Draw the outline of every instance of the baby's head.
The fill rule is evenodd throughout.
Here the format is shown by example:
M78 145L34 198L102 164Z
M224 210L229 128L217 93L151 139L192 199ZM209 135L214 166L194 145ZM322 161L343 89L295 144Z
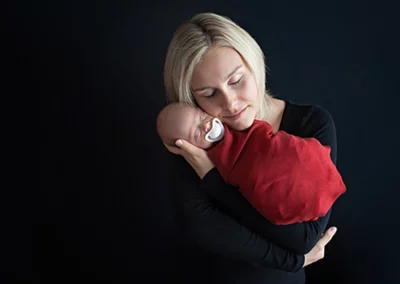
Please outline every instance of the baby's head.
M175 141L179 139L183 139L200 148L207 149L211 147L213 143L209 140L213 138L216 142L222 138L224 128L222 124L216 126L219 122L199 108L184 104L176 103L171 103L161 110L157 118L157 130L160 137L164 144L172 146L175 146ZM209 131L213 128L213 131Z

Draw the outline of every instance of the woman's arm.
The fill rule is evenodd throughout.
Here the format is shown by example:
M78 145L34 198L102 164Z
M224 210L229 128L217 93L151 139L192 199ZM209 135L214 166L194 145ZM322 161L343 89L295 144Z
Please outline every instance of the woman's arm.
M255 233L239 223L234 219L220 211L209 199L201 188L194 185L192 179L185 175L178 178L177 182L180 200L183 205L183 212L184 234L186 241L221 255L248 262L256 266L273 268L289 272L295 272L299 270L303 267L305 259L304 255L294 253L279 247L268 240Z
M179 214L183 219L184 229L184 235L187 243L191 243L220 255L248 262L256 266L273 268L289 272L294 272L319 260L324 257L325 247L337 232L335 226L326 231L309 253L305 255L297 254L281 248L275 244L248 229L226 214L217 209L199 187L193 186L193 179L191 179L190 175L180 175L177 180L177 199L182 206L177 206L184 209Z
M203 191L208 195L217 206L251 229L266 237L274 243L294 252L301 254L306 254L313 248L318 241L325 230L331 213L331 210L324 216L315 221L306 222L289 225L281 226L273 224L256 211L237 189L224 182L217 170L214 167L204 178L200 186ZM327 111L318 107L314 107L305 117L300 128L303 137L313 137L317 139L324 145L329 145L331 148L331 159L336 162L337 145L336 142L336 131L333 119Z
M270 222L253 208L253 207L235 187L225 183L216 169L213 169L204 179L201 185L201 189L208 194L212 201L215 205L240 222L248 227L281 247L299 254L306 254L313 248L323 233L327 225L330 215L331 210L324 216L315 221L305 222L300 224L282 225L276 225Z

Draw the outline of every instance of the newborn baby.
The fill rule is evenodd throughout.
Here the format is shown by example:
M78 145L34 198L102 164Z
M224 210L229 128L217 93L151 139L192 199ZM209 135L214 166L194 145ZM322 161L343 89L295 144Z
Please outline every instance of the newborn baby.
M188 105L182 105L178 103L172 103L167 106L159 113L157 125L158 125L158 132L163 142L168 145L175 146L175 141L178 139L183 139L198 147L206 150L213 146L213 143L222 139L224 134L224 126L218 118L214 118L203 111L199 108L192 107Z
M274 134L271 125L265 121L255 120L251 127L243 131L237 131L228 127L217 118L212 117L199 108L173 102L162 109L157 118L157 131L164 144L174 146L176 140L183 139L200 148L207 150L207 154L226 182L236 187L255 209L272 223L282 225L315 220L326 214L338 197L346 191L344 183L330 157L330 147L322 145L316 138L302 138L280 131Z

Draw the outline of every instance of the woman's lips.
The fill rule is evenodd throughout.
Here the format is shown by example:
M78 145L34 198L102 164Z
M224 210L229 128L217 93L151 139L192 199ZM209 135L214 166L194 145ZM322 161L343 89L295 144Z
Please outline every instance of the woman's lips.
M242 109L242 110L235 114L231 116L224 116L225 119L234 120L236 120L240 118L247 108L247 105L246 107Z

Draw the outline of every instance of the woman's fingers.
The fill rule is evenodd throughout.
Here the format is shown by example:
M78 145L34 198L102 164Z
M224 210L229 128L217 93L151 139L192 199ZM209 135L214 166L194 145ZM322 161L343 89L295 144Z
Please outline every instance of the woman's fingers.
M303 267L307 266L325 257L325 247L331 240L335 234L337 230L337 228L335 227L331 227L326 231L317 243L310 252L305 255L304 263Z
M164 144L167 149L174 154L184 156L186 159L195 160L197 156L198 156L202 153L200 152L205 150L199 148L184 140L180 139L175 142L176 146L175 146Z
M214 165L208 156L205 150L194 145L184 140L180 139L176 141L177 147L180 147L179 152L192 167L196 172L201 179L213 168L215 167Z
M337 230L337 228L336 227L332 227L327 230L318 242L318 243L321 247L325 247L331 240L335 234Z
M175 144L181 149L180 153L187 158L191 159L195 159L196 155L197 157L201 149L186 141L181 139L178 139Z

